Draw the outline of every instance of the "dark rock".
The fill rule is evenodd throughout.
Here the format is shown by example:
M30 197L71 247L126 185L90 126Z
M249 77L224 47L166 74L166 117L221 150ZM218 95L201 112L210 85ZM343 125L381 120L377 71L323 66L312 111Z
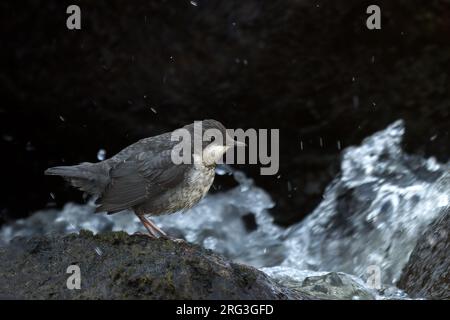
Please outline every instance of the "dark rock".
M83 231L78 235L74 234L63 236L36 237L28 239L16 238L7 247L0 247L0 298L15 299L300 299L306 297L274 282L265 274L251 267L228 261L213 252L185 242L179 243L169 240L154 240L141 236L130 236L121 232L112 232L94 236L91 232ZM81 275L81 289L68 290L66 283L71 274L65 273L70 265L79 265Z
M409 261L405 267L397 287L405 290L411 297L433 299L450 299L450 208L447 208L443 214L432 223L418 241L416 246L411 255Z

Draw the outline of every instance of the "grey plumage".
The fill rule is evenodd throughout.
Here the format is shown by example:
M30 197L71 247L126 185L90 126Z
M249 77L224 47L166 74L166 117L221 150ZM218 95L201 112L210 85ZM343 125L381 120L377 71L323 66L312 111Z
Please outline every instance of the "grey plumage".
M55 175L62 176L74 186L81 190L93 195L101 193L104 189L109 181L107 172L104 166L100 166L96 164L90 163L85 162L78 165L72 166L62 166L50 168L45 171L45 175Z
M113 213L127 209L133 209L138 216L148 215L156 215L173 212L192 207L207 193L213 181L215 172L215 165L173 164L171 157L172 148L180 142L171 140L171 131L157 136L143 139L127 147L109 159L96 163L84 163L73 166L52 167L46 170L44 174L62 176L74 186L90 194L98 196L96 213L104 211ZM219 129L227 137L225 127L216 120L203 120L203 130L211 128ZM193 133L193 124L184 127ZM206 147L208 143L203 142L202 148Z

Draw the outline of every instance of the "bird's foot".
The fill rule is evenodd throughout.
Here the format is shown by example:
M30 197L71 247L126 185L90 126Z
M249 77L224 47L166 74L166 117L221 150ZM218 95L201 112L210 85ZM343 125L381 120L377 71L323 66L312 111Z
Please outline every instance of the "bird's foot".
M158 238L153 235L148 233L136 232L131 235L133 236L141 236L152 239L156 239Z
M133 236L137 236L149 238L153 240L153 239L157 239L168 240L172 241L176 243L183 243L187 242L183 239L181 239L166 235L167 234L155 236L149 233L136 232L131 235Z
M177 238L170 236L169 236L165 234L166 235L162 235L158 238L161 239L168 240L178 243L183 243L187 242L183 239Z

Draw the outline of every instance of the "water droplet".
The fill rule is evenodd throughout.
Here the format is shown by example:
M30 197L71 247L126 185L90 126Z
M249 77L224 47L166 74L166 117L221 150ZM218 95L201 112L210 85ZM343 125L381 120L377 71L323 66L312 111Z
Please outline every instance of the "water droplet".
M359 106L359 96L353 96L353 106L356 108L360 107Z
M104 255L103 254L102 250L98 247L94 247L96 248L94 249L96 253L100 256Z
M155 110L152 106L151 108L150 108L153 113L157 114L156 108Z
M26 151L31 151L35 150L35 149L31 143L32 142L27 142L27 143L25 147Z
M105 160L106 152L104 149L100 149L97 154L97 158L100 162L101 161Z
M445 207L449 206L450 201L449 200L448 196L446 195L441 195L438 197L437 206L438 207Z
M233 170L229 165L225 164L221 164L217 165L215 170L216 174L221 175L231 175L233 174Z
M196 1L190 1L190 4L193 6L197 6L198 5Z
M64 117L60 115L59 118L62 122L65 122L65 118Z

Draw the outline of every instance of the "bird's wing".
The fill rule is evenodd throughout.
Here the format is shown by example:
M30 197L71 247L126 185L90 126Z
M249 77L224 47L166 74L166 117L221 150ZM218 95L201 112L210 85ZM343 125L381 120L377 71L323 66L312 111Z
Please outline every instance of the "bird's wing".
M127 209L156 197L166 191L175 187L184 180L186 174L190 167L185 164L175 165L172 161L170 155L170 150L166 150L157 154L151 151L141 152L132 156L126 160L119 163L112 168L110 172L111 181L102 195L96 202L101 205L96 209L96 212L106 211L111 213Z

